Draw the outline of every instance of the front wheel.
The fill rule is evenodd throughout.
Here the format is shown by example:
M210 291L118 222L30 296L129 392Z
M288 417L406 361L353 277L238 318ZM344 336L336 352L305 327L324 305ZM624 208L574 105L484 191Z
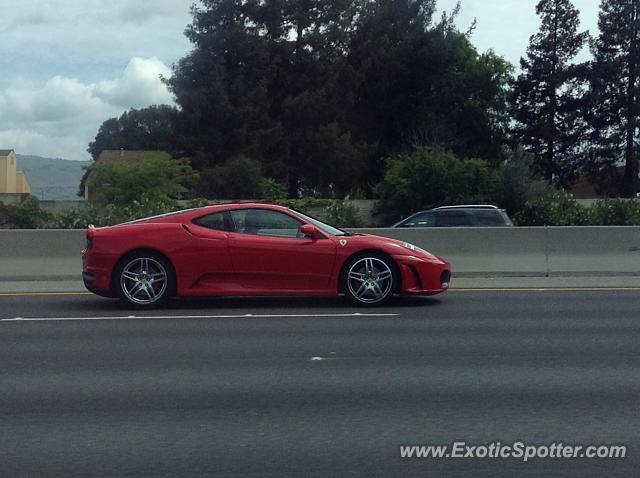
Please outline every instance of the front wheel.
M167 300L172 292L175 282L172 268L166 259L159 255L149 252L133 254L122 261L115 272L118 293L124 302L139 308L150 308L159 306Z
M342 283L348 300L352 303L358 305L380 305L386 303L392 296L399 282L397 268L394 262L381 254L370 253L362 256L357 256L349 261L343 271Z

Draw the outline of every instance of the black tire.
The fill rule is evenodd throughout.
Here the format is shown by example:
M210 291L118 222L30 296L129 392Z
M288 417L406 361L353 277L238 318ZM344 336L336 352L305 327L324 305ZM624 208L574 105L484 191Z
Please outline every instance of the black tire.
M175 293L176 281L173 267L165 257L151 251L140 251L128 255L119 262L113 273L113 288L123 304L129 307L140 309L151 309L163 305Z
M341 288L350 304L361 306L379 306L388 302L399 289L400 279L398 268L394 261L384 254L373 252L368 252L351 257L342 269L341 278Z

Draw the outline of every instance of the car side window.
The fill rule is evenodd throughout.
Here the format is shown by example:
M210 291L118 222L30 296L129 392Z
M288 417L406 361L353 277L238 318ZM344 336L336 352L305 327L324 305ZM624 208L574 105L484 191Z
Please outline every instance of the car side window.
M475 210L471 212L475 217L478 225L483 226L502 226L506 225L506 221L498 210Z
M239 210L234 210L230 212L235 227L235 231L239 233L260 235L265 236L288 237L293 238L300 237L300 228L302 222L286 214L276 211L264 209L243 209Z
M409 220L403 224L403 227L431 227L435 225L435 217L433 213L429 212L430 213L425 213L419 214Z
M436 225L439 227L449 227L470 226L471 222L469 216L463 211L441 211L437 213Z
M225 220L225 215L224 211L219 213L215 213L202 216L193 220L193 224L194 223L198 225L209 229L225 231L230 229L229 228Z

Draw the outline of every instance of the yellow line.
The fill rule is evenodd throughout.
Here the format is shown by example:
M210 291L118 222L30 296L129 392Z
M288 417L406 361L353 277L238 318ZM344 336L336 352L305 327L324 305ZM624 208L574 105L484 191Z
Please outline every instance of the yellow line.
M634 291L640 291L640 287L586 287L582 288L578 287L560 287L518 288L455 288L449 289L449 292L544 292L563 291L578 292L582 291L589 292L599 292Z
M0 294L0 296L73 296L94 295L90 292L4 292Z
M537 288L531 287L527 288L523 287L519 288L451 288L447 292L475 292L479 293L494 292L564 292L611 292L640 291L640 287L586 287L582 288L578 287L541 287ZM90 292L0 292L0 297L40 296L93 296L94 294Z

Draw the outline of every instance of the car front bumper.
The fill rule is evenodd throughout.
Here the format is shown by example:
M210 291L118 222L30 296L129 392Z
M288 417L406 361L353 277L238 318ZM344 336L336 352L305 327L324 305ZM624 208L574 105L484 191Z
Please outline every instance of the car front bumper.
M400 295L435 295L446 291L450 288L451 274L451 264L435 256L422 257L414 256L396 256L394 258L400 269L402 283L400 293Z

